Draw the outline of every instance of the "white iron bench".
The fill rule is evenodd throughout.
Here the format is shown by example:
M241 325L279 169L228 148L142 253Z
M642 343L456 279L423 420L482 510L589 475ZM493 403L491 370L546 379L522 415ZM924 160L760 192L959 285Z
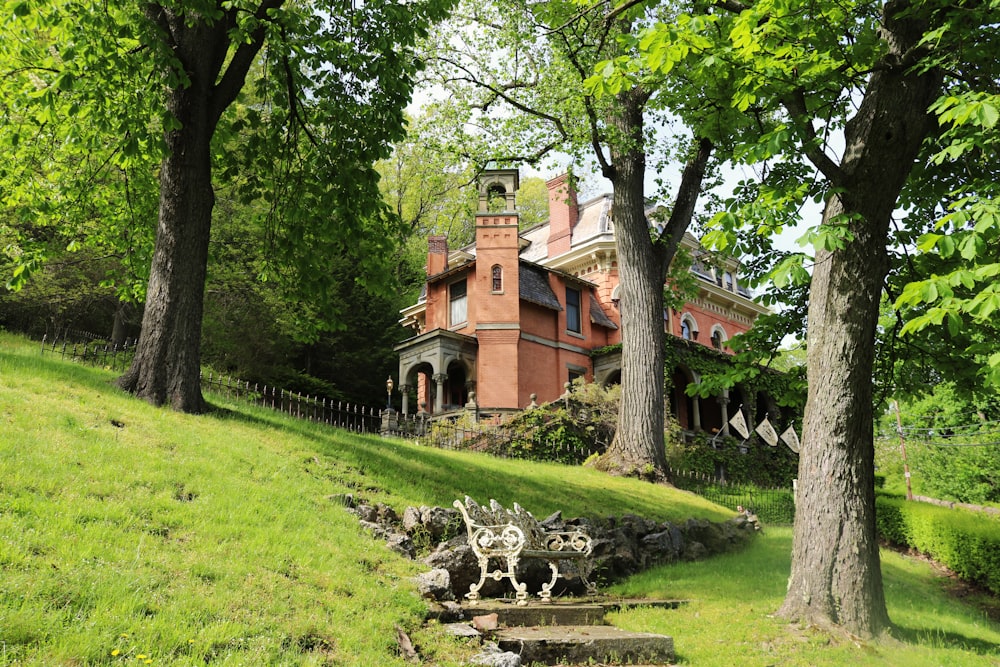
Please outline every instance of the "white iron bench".
M596 593L596 586L586 579L592 568L590 557L593 547L592 538L580 529L565 531L547 531L529 512L516 503L510 511L492 499L488 508L465 496L465 502L456 499L453 504L460 512L467 528L469 544L477 558L480 568L480 581L472 584L466 596L473 605L479 601L479 592L488 577L498 581L505 578L510 580L515 590L518 606L527 604L527 584L517 580L517 568L520 560L527 558L544 559L548 564L553 577L544 584L538 594L542 602L551 602L551 591L560 577L559 562L570 559L579 561L578 569L580 578L590 596ZM506 571L499 569L489 572L489 562L492 557L506 560Z

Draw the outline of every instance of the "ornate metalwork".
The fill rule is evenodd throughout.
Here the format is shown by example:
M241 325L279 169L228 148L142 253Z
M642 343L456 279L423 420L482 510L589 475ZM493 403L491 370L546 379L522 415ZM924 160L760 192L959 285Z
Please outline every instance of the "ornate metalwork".
M527 584L517 580L517 568L522 558L539 558L546 561L552 575L550 581L543 583L538 595L543 602L551 602L551 591L560 577L559 561L570 559L578 561L579 575L589 594L596 594L596 586L588 580L592 565L590 560L593 544L591 537L579 529L572 531L546 531L530 513L515 503L513 511L504 508L492 499L488 509L467 497L464 502L456 500L453 504L460 512L466 524L470 546L476 556L480 569L480 580L470 585L470 589L466 596L473 605L478 603L481 589L488 578L498 581L509 579L514 589L518 606L527 604ZM490 571L490 559L500 559L506 562L506 570L499 568Z

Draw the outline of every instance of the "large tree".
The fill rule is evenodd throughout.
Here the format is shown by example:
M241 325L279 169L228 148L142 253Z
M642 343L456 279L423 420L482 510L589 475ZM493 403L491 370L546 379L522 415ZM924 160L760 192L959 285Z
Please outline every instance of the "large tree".
M49 190L18 186L16 194L24 203L56 192L73 203L98 200L93 174L126 169L138 162L158 161L159 206L142 329L134 363L119 382L122 387L153 403L196 413L204 408L199 379L203 295L215 193L212 167L252 172L240 190L245 197L267 202L275 252L303 264L304 286L325 290L322 257L350 243L361 248L361 261L375 261L387 251L389 233L363 233L367 224L392 225L379 199L374 164L403 133L402 107L408 102L417 65L411 47L416 38L447 9L447 0L300 3L283 0L203 0L74 4L53 0L41 3L7 2L0 18L4 26L2 57L6 124L3 133L5 152L14 155L29 145L40 172L48 173L58 164L73 164L65 179L44 182ZM232 112L251 79L249 103ZM50 140L49 155L37 158L41 140ZM233 150L232 137L240 137L239 150Z
M737 196L730 214L718 217L721 223L736 223L745 212L757 232L770 233L778 223L773 208L798 207L807 195L818 195L823 201L822 220L811 232L815 247L808 307L808 395L803 431L791 577L781 616L823 626L841 626L860 636L876 636L888 628L875 531L872 396L873 351L883 285L890 267L887 247L901 228L913 224L898 207L902 194L927 189L942 192L914 165L928 162L945 144L936 112L955 106L948 99L966 100L997 92L995 31L990 29L990 3L888 2L819 2L811 4L725 1L705 9L725 37L716 54L718 64L740 74L731 104L780 121L771 131L760 134L741 152L748 161L768 160L778 176L753 189L751 207L740 209ZM675 39L668 28L657 25L642 40L643 61L655 67L656 53ZM964 153L959 141L947 144L946 152ZM794 166L810 166L812 174ZM728 229L719 235L731 240Z
M695 95L677 93L694 70L701 71L701 84L712 90L728 86L726 79L712 76L712 65L704 57L709 38L698 32L705 22L689 28L665 57L676 69L654 72L649 68L618 73L610 82L594 75L596 67L610 68L634 51L641 26L680 18L678 6L648 2L487 2L467 0L456 13L460 17L433 47L435 68L456 101L472 111L468 119L479 147L467 139L458 148L477 160L535 164L556 150L572 156L578 166L592 165L611 183L621 290L622 354L622 397L617 435L599 465L611 471L631 473L649 468L664 472L664 281L680 241L693 220L699 193L710 177L715 150L728 145L728 135L742 113ZM647 194L669 202L655 222L648 218ZM647 193L647 167L652 167L663 187L656 193ZM677 183L668 183L666 175L679 162L684 165ZM681 125L676 136L662 130L672 124Z

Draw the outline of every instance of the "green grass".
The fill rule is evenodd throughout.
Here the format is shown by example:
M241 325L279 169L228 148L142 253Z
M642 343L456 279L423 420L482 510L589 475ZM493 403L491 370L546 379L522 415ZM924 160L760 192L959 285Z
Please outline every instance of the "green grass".
M729 518L733 513L686 493L633 480L614 479L587 469L504 460L354 435L210 397L218 412L203 416L182 415L132 399L111 387L112 373L41 356L36 345L0 332L0 665L404 665L396 650L395 626L410 632L426 664L459 666L470 651L434 626L422 628L425 607L410 577L425 568L398 556L363 531L335 497L345 492L401 510L409 505L448 505L462 495L520 503L541 516L560 509L568 516L603 516L630 513L666 520ZM617 592L693 599L679 611L640 610L619 614L621 624L673 634L684 664L842 664L835 660L892 664L896 656L910 656L912 665L1000 665L986 647L1000 645L1000 629L970 608L947 599L926 566L889 555L884 566L892 616L901 627L899 646L842 644L821 634L795 630L767 616L780 604L788 569L789 531L771 528L751 549L737 555L659 569L622 583Z
M676 610L635 609L614 614L614 623L625 628L675 636L678 663L688 665L751 666L896 665L902 667L1000 665L1000 625L990 622L984 613L949 596L944 589L945 580L934 574L926 563L888 551L882 551L883 579L890 616L895 624L894 639L872 642L853 641L811 629L792 626L771 616L782 604L790 568L791 527L768 527L748 550L703 561L661 567L636 576L612 588L611 592L630 597L674 597L691 601Z

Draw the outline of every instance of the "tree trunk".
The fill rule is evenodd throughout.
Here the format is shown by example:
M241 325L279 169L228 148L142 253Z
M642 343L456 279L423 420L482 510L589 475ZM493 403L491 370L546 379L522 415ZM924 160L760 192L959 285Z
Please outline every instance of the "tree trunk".
M663 293L666 265L663 255L653 243L645 211L644 189L645 157L642 140L644 93L634 90L619 95L620 111L614 120L621 139L612 150L613 178L613 217L618 257L622 346L621 398L617 433L599 465L602 469L625 474L665 473L664 430L664 351L665 335L663 321L664 304Z
M841 250L817 251L812 280L808 316L808 392L800 457L791 573L787 595L779 613L783 617L825 627L837 625L856 635L869 638L883 633L889 625L882 584L875 524L872 383L874 342L882 285L888 269L886 250L891 214L924 138L933 130L934 120L926 111L940 89L941 77L934 72L920 76L898 63L873 74L858 112L845 129L845 157L831 180L843 190L827 203L822 223L846 226L854 236ZM916 44L925 27L916 20L899 20L892 14L898 5L890 3L884 25L892 56L900 56Z
M181 128L165 132L167 153L161 164L158 224L140 335L132 365L118 381L119 386L156 405L168 404L179 411L198 413L205 409L200 383L200 344L204 291L214 196L211 165L211 142L219 112L214 106L213 85L222 60L217 57L221 47L219 29L201 22L190 23L191 16L177 15L162 10L157 19L170 30L175 52L184 64L190 85L173 88L168 95L168 111L181 123Z

